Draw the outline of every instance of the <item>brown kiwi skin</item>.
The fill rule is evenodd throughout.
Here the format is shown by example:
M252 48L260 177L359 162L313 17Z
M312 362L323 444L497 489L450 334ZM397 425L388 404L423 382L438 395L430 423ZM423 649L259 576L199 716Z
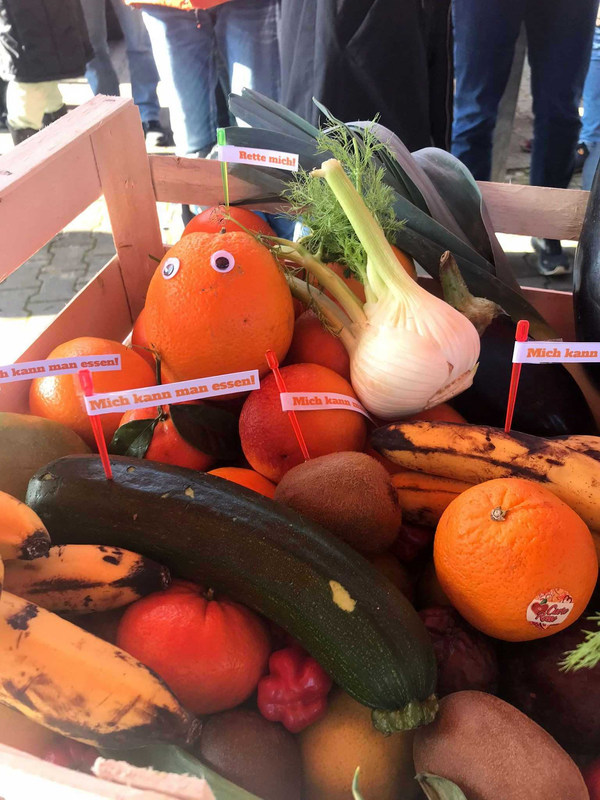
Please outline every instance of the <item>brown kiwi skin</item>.
M194 746L194 752L206 764L227 779L264 800L302 800L302 769L300 749L296 738L281 725L267 720L258 712L251 709L238 708L233 710L209 716L204 722L199 740Z
M275 500L293 508L304 516L322 525L361 553L372 554L384 552L392 545L398 535L402 521L402 512L388 472L379 462L365 453L353 452L339 452L315 458L296 466L286 473L276 488Z
M436 774L455 782L470 800L585 800L590 798L580 771L570 757L547 732L511 705L492 695L476 691L462 691L447 696L441 700L438 714L433 723L417 730L414 741L413 752L416 771Z

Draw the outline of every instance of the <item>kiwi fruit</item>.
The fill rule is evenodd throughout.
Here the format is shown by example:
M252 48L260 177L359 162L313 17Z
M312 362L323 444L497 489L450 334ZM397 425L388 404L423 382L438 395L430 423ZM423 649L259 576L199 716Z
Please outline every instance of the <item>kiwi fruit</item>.
M293 508L306 517L320 524L360 552L366 554L381 553L390 547L398 535L402 521L402 515L397 495L388 472L381 464L369 455L357 452L338 452L311 459L289 470L278 484L275 493L275 500Z
M296 738L278 723L269 722L259 713L250 709L237 708L233 710L209 716L204 722L199 739L194 745L194 753L210 767L227 779L264 800L301 800L302 786L302 768L300 751Z
M580 800L590 800L581 772L569 756L547 732L511 705L492 695L476 691L462 691L448 695L440 701L438 714L432 723L416 731L413 748L415 766L418 773L431 773L446 778L459 786L469 800Z

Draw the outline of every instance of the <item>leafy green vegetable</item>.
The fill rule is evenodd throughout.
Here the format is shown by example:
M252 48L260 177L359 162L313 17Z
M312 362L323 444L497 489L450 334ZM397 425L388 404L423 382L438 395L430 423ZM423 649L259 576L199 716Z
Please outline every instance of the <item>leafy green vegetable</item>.
M346 266L363 282L366 268L366 254L351 224L327 182L315 180L307 171L300 171L295 175L284 193L284 199L289 202L291 213L299 216L310 231L300 242L311 253L317 255L325 262L337 262ZM340 123L328 132L320 131L316 139L316 152L332 156L341 162L346 172L368 207L383 229L387 239L393 243L403 224L394 213L395 191L384 182L384 169L376 164L373 155L385 148L367 127L363 132L361 145L345 125Z
M583 631L585 638L574 650L566 652L563 659L559 664L562 671L575 671L583 668L592 669L600 663L600 613L597 614L587 618L589 621L598 623L598 630L592 631Z

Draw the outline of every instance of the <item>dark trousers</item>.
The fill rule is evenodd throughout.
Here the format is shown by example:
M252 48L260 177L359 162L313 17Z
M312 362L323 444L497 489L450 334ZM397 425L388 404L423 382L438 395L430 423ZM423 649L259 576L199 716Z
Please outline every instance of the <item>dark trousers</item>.
M491 172L492 142L498 107L510 74L515 45L522 21L526 27L533 103L534 133L530 179L532 185L566 188L571 178L580 127L578 109L590 57L598 0L453 0L455 77L456 81L452 138L452 151L470 170L477 180L489 180Z

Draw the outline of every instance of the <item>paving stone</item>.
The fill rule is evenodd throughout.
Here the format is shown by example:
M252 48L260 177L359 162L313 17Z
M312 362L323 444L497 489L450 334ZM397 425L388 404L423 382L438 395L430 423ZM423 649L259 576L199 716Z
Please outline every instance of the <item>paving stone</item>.
M23 289L39 290L41 283L37 276L41 267L41 263L29 261L24 264L17 270L9 275L0 285L1 288L6 290Z
M32 293L32 289L6 289L0 286L0 316L5 317L16 317L29 316L29 312L27 309L27 302Z
M29 301L26 305L32 316L53 315L58 314L66 305L68 301L61 301L57 300L51 301L46 300L37 302L35 301Z
M68 301L74 294L76 281L84 276L82 271L66 271L62 274L55 274L43 273L41 287L37 294L32 296L32 300L36 302L45 301Z

